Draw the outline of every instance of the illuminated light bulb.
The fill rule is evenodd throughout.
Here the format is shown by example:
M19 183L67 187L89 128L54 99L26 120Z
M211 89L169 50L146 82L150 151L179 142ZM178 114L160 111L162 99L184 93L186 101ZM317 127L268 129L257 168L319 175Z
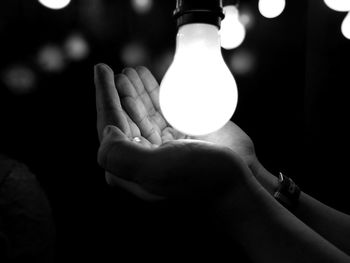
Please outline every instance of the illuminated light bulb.
M48 8L53 9L61 9L65 7L69 4L71 0L38 0L41 4Z
M236 6L232 5L229 5L224 7L224 11L225 17L222 22L221 25L220 33L221 37L221 46L226 49L233 49L239 46L243 41L245 37L246 33L245 27L243 25L240 21L239 18L239 12Z
M336 11L344 12L345 11L350 11L350 1L348 0L324 0L325 4L330 8Z
M350 39L350 11L345 17L341 25L341 31L345 38Z
M282 13L284 9L286 4L285 0L259 0L258 7L260 12L264 17L269 18L274 18L278 16Z
M160 92L160 107L167 121L176 129L186 134L193 135L206 135L219 129L229 121L235 110L237 102L237 90L236 83L230 71L224 61L221 54L219 29L214 25L202 23L190 23L181 26L178 31L176 41L176 50L173 62L166 73L161 83Z

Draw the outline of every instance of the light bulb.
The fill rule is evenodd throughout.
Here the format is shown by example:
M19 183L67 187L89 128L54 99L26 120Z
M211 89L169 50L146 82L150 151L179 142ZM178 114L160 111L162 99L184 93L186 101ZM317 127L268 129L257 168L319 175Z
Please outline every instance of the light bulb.
M225 17L222 22L221 25L220 33L221 37L221 46L226 49L233 49L239 46L243 41L246 33L245 28L239 19L239 12L236 6L232 5L228 5L223 8L224 10Z
M53 9L61 9L67 6L70 2L70 0L38 0L41 4L48 8Z
M283 11L286 3L285 0L259 0L258 7L260 12L264 17L269 18L274 18L280 15Z
M341 31L345 38L350 39L350 11L345 17L341 25Z
M182 132L189 135L203 135L211 133L219 129L229 121L235 110L237 102L237 90L236 83L230 71L224 61L221 54L219 29L214 25L202 23L189 23L181 26L178 31L176 39L176 50L174 59L163 79L160 88L160 106L165 118L173 127Z
M324 0L325 4L330 8L336 11L340 11L341 12L346 11L350 11L350 1L348 0Z

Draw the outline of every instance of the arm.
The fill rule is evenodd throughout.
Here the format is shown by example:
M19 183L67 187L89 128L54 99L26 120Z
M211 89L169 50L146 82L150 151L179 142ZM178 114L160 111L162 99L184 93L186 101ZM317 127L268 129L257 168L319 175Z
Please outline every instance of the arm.
M294 215L322 236L349 255L350 253L350 216L334 209L324 204L305 193L303 191L300 196L299 203L295 210L293 211ZM278 185L278 179L264 168L263 166L259 164L258 169L253 170L256 177L259 182L272 196Z
M230 209L227 210L225 221L228 228L230 236L237 242L241 244L252 258L254 262L338 262L349 262L350 257L336 247L310 228L281 205L263 188L255 178L252 178L246 185L245 189L241 190L238 197L245 202L234 202ZM238 198L236 194L235 199Z
M342 250L350 255L350 216L337 211L321 203L305 193L301 193L299 205L294 212L294 215L322 236ZM201 139L213 142L220 145L224 145L229 147L241 157L243 158L260 184L269 192L272 197L278 186L278 179L264 168L258 160L256 156L253 142L245 132L232 122L230 122L224 127L218 131Z
M99 134L103 134L101 128L109 124L114 125L102 139L99 151L99 162L103 168L111 173L111 179L118 178L137 184L148 192L160 196L190 200L191 197L202 201L215 200L215 207L220 205L220 212L217 216L226 223L226 228L232 237L246 249L255 262L338 262L349 262L350 258L338 248L325 239L277 202L262 186L274 190L274 177L270 174L264 175L264 169L255 169L257 162L253 145L249 137L237 126L231 122L214 134L196 139L205 140L210 144L198 141L184 140L163 120L159 107L157 91L160 88L148 70L139 67L138 72L129 69L119 76L115 87L111 76L114 72L98 67L96 80L98 119ZM151 137L155 132L161 135L161 143ZM124 129L123 124L127 122L126 127L134 128L135 132L130 134L130 129ZM133 141L134 136L141 136L140 144ZM139 121L150 119L152 124ZM147 107L150 109L151 115L147 115ZM196 196L199 192L204 195ZM142 81L144 85L139 85ZM121 123L117 122L124 119Z

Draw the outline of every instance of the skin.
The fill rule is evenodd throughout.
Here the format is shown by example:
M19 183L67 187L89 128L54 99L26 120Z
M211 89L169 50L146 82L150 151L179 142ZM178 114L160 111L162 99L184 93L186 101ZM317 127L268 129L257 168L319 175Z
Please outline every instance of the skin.
M302 192L297 208L293 214L275 200L272 195L277 187L277 179L262 166L256 156L252 140L234 122L229 122L220 130L207 136L193 137L186 136L173 129L162 116L159 105L159 85L149 71L143 67L125 69L122 73L115 76L108 66L101 64L95 67L95 80L97 104L97 123L99 136L101 143L98 155L99 164L106 170L106 180L111 185L118 185L143 199L152 200L171 198L209 202L213 213L216 213L224 228L236 242L240 243L246 250L254 262L349 262L350 241L350 217L325 205ZM132 139L139 136L139 142Z
M121 186L141 198L148 200L157 200L169 197L173 198L202 199L197 193L204 193L206 197L209 191L212 200L219 199L234 188L241 186L246 179L253 176L250 170L242 159L228 147L198 138L186 136L172 128L165 120L160 111L158 96L159 86L150 72L145 67L140 67L135 70L130 68L124 70L122 74L114 76L112 70L104 64L96 68L95 77L97 105L97 125L101 146L99 152L99 162L106 170L106 179L109 184ZM212 174L219 174L220 178L214 178ZM139 141L133 141L135 137L139 137ZM113 155L113 159L105 157ZM231 176L235 173L239 176Z

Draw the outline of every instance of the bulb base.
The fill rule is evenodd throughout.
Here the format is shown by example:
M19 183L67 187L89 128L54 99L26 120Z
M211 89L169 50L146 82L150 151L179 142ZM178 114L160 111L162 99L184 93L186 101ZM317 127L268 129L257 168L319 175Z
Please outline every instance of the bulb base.
M176 7L174 11L173 15L177 22L177 27L187 24L194 23L202 23L211 24L216 26L220 29L221 21L224 17L222 5L222 0L213 0L209 1L197 0L177 0Z

